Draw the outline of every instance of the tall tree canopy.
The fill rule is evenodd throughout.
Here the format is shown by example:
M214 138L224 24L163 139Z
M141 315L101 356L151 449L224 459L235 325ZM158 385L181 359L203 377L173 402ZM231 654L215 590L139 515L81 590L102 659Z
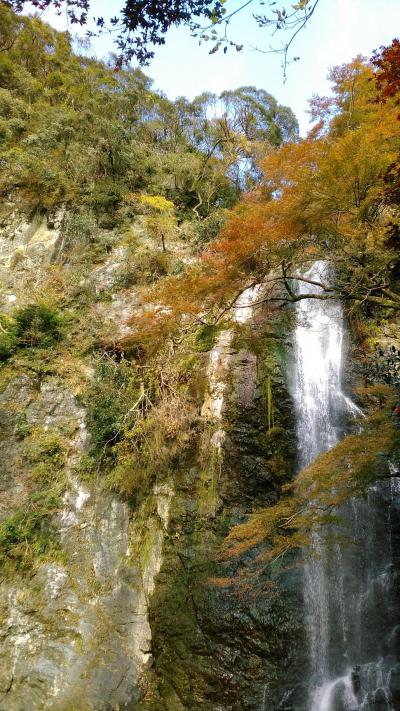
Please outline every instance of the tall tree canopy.
M297 122L290 108L279 106L273 97L250 86L220 98L206 94L189 101L181 97L173 102L151 88L151 81L138 69L115 71L115 67L73 53L70 34L58 32L37 18L18 16L4 4L0 4L0 152L0 190L3 195L14 189L32 206L50 207L59 204L84 203L98 214L105 210L128 209L131 193L140 192L163 196L172 202L181 214L204 218L214 210L233 205L243 189L259 178L256 167L260 158L272 147L297 136ZM243 120L238 119L238 109L232 110L233 102L240 110ZM221 103L218 113L212 110L216 103Z

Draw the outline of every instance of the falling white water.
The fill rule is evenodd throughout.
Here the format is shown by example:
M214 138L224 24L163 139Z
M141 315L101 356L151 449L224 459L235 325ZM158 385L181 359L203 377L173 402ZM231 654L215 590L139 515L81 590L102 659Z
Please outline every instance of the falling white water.
M307 465L320 453L329 449L336 444L340 436L338 427L343 414L361 412L343 392L341 382L343 330L343 317L341 305L335 300L322 300L310 298L298 302L297 309L298 323L295 334L296 365L295 380L295 397L297 413L297 431L299 446L300 467ZM329 277L327 264L317 261L303 277L312 281L327 282ZM300 281L299 292L323 296L322 290L318 286Z
M394 629L399 610L393 602L391 590L393 575L389 539L387 508L382 519L381 509L388 506L397 487L393 482L383 490L375 486L365 502L351 502L341 510L347 534L356 542L354 546L337 545L330 549L323 545L318 531L313 534L312 545L313 552L304 568L304 606L310 670L308 711L390 710L394 708L391 699L390 683L391 673L400 674L392 665L399 661L392 653L383 660L381 650L385 650L385 634ZM332 299L309 298L297 302L297 325L295 335L295 366L293 392L295 404L300 469L305 466L321 453L333 447L344 433L346 416L363 414L342 389L343 315L340 303ZM298 293L325 296L323 289L309 282L328 283L332 277L327 263L316 261L299 283Z
M297 314L298 322L295 334L295 383L294 391L299 452L299 466L304 467L320 454L335 445L339 438L340 417L354 405L342 392L341 377L343 329L343 318L341 306L337 301L312 298L298 301ZM329 581L324 568L324 558L319 535L315 532L313 539L314 557L310 559L304 570L306 622L310 650L312 671L317 684L326 679L329 673L328 657L329 649ZM324 283L329 277L327 264L317 261L303 278ZM300 281L299 292L323 295L322 288Z
M359 708L357 699L353 691L351 681L350 674L330 682L326 682L317 690L314 698L313 707L314 706L322 711L328 711L331 709L335 708L335 697L340 693L341 700L346 711L351 711L356 710Z

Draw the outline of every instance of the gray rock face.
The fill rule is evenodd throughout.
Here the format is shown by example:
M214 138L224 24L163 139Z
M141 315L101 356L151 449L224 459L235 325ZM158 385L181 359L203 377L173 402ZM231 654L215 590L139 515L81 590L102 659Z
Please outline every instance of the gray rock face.
M12 572L2 577L0 585L0 709L6 711L46 710L57 711L135 708L153 663L149 605L162 560L164 539L169 525L169 512L173 491L169 483L158 484L133 513L127 503L105 490L100 479L96 483L79 480L79 463L90 444L85 422L86 413L73 391L77 381L81 385L91 377L91 368L83 361L74 375L74 387L61 375L36 373L20 365L13 376L5 380L0 393L0 522L19 507L28 505L35 488L32 484L32 466L43 464L45 455L40 448L51 436L63 444L63 464L54 468L54 477L64 482L61 503L52 516L51 523L59 543L53 559L38 561L28 573ZM25 219L11 207L0 228L0 276L3 285L2 310L9 310L26 301L25 281L35 277L39 283L43 272L63 246L63 213ZM87 277L103 291L113 282L113 256L103 268L97 268ZM116 323L121 297L115 297L115 312L108 316ZM116 253L115 260L121 262L123 254ZM126 303L127 318L132 299Z
M111 709L139 698L141 677L151 663L151 633L148 618L148 601L154 588L154 579L161 566L163 539L172 492L167 486L154 492L154 512L145 519L147 559L131 553L131 542L142 536L141 511L137 512L136 522L130 518L127 504L79 482L73 471L74 460L86 445L86 433L82 427L83 412L69 392L62 391L54 380L43 384L35 399L27 381L24 379L9 386L2 397L3 405L14 403L19 398L27 403L25 410L27 423L40 422L50 431L69 428L71 446L67 462L67 490L63 498L63 507L56 516L56 524L60 533L63 562L44 563L28 578L4 581L0 588L0 605L2 612L0 667L0 707L10 711L26 709L103 709L105 700ZM17 475L14 482L15 496L19 496Z
M249 511L266 504L274 496L273 481L290 473L290 440L293 430L290 402L282 375L275 360L266 353L255 354L242 348L236 350L232 331L225 331L217 338L210 356L205 404L202 413L210 429L210 438L207 444L208 461L201 457L183 464L175 476L175 494L171 509L169 536L164 545L164 558L151 604L150 620L152 625L155 675L152 689L139 704L140 711L229 711L270 709L277 708L285 690L279 689L279 678L290 684L290 666L299 650L299 625L295 617L295 596L300 587L294 576L286 581L286 591L271 593L267 577L252 578L252 555L246 553L230 561L219 559L220 545L230 526L243 520ZM275 413L276 431L268 436L265 423L265 379L268 375L274 382L274 393L279 397L280 409ZM238 574L239 570L250 575L242 588ZM269 356L268 371L263 375L263 362Z
M43 214L37 213L31 218L20 214L13 204L9 203L7 212L3 215L0 225L0 277L2 305L3 311L12 308L20 303L23 296L21 288L25 279L38 283L40 279L40 272L50 263L57 242L59 238L65 214L65 209L61 208L52 214Z
M257 377L257 358L255 354L246 350L242 350L238 355L238 368L239 378L237 390L238 405L245 410L252 407L254 403L256 395Z
M23 405L27 425L41 423L47 431L68 432L70 447L66 468L67 490L63 498L63 508L56 516L65 563L43 563L30 578L3 581L0 590L2 617L0 665L0 709L25 709L104 708L104 699L108 700L112 707L138 697L140 690L139 680L144 669L151 664L151 635L148 620L148 597L154 588L154 578L160 568L164 530L171 494L169 490L158 491L158 504L164 523L156 509L146 522L150 553L146 562L130 554L130 537L134 537L135 520L131 523L127 504L80 483L73 473L73 464L87 442L82 410L71 395L54 379L41 384L39 393L25 377L10 383L2 395L3 418L7 406ZM6 478L9 498L12 489L16 498L23 496L18 479L18 471L11 465ZM7 438L7 451L18 451L18 441Z

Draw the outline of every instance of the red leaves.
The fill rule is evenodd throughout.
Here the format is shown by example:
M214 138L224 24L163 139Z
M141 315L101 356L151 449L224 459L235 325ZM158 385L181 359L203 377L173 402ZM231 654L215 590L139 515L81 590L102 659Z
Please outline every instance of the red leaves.
M400 103L400 40L394 39L391 45L387 47L382 47L380 53L375 53L372 59L372 61L377 70L375 77L381 100L384 101L393 97L397 97L396 103Z

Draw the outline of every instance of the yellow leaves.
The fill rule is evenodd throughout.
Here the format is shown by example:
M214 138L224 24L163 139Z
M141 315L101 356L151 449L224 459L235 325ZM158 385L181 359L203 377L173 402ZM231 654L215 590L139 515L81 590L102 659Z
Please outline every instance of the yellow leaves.
M173 202L160 195L153 195L134 193L131 192L124 195L123 200L127 205L140 205L146 208L149 213L158 214L173 214L175 209Z
M293 9L296 10L302 10L306 8L310 1L311 0L299 0L296 4L292 5Z
M150 195L142 194L139 199L141 204L158 212L159 213L173 213L174 209L174 204L163 196L159 195Z

